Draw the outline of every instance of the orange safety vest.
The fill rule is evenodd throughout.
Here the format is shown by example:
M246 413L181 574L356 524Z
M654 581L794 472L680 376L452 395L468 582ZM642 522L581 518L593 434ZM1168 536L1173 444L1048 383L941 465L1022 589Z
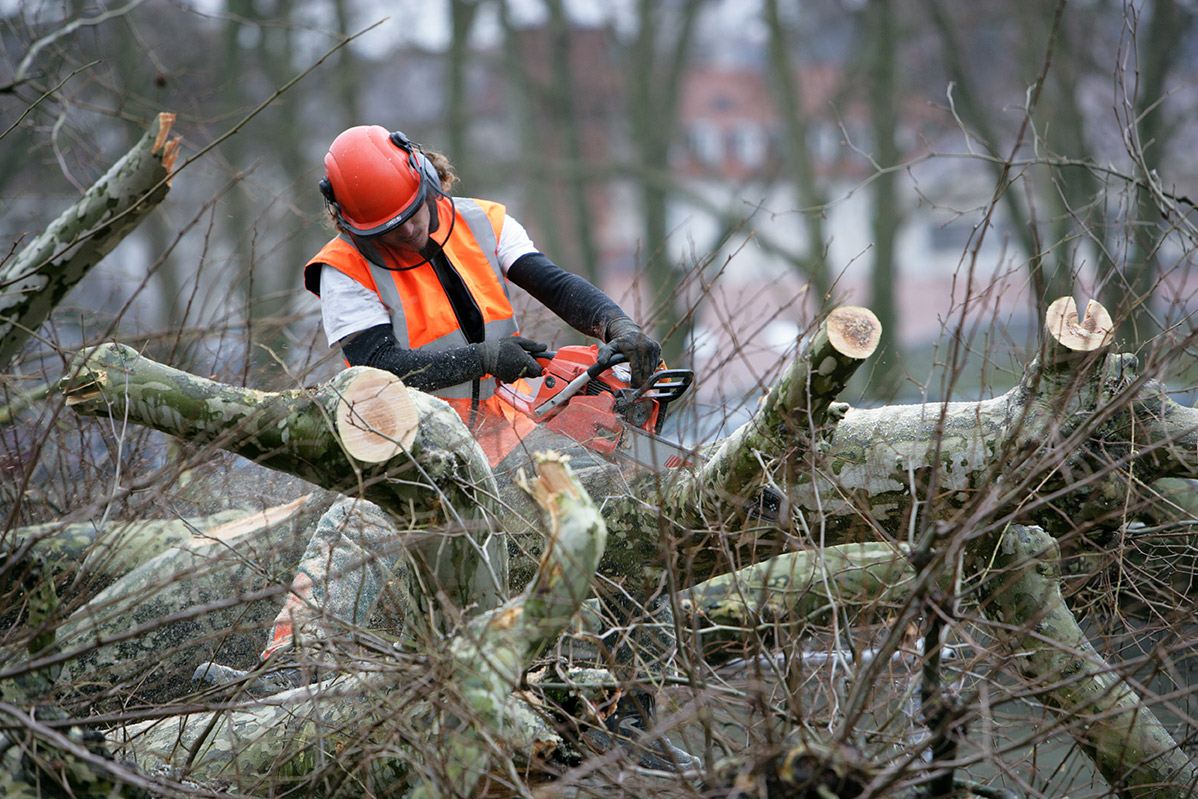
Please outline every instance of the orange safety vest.
M390 312L394 334L401 347L437 353L469 344L434 269L419 255L386 248L359 247L344 233L329 241L304 267L305 287L319 296L319 269L325 265L335 268L376 293ZM518 334L518 326L496 250L506 208L501 204L473 199L441 197L437 199L441 229L452 226L443 249L451 265L457 271L482 313L486 339L491 340ZM497 381L489 375L478 380L437 389L431 393L448 401L471 428L494 466L536 425L494 396Z

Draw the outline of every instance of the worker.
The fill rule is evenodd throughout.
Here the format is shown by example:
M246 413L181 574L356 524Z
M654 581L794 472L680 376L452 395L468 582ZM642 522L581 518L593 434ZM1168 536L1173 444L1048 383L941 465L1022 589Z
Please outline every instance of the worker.
M585 279L560 268L536 248L524 228L499 203L449 196L457 178L444 155L424 151L400 132L377 126L356 126L338 135L326 153L320 189L337 233L304 267L305 287L321 298L323 327L330 345L339 347L347 363L387 369L403 379L406 385L445 398L463 418L495 467L533 425L494 395L497 381L508 383L542 374L536 355L547 347L521 335L509 296L508 283L521 287L577 331L602 340L601 363L619 354L628 359L633 387L642 384L660 364L660 346L612 300Z
M411 387L446 399L468 426L494 468L536 425L503 402L495 393L497 382L511 383L542 374L536 356L547 347L520 335L507 284L518 285L577 331L604 341L597 358L604 364L619 354L628 360L631 385L640 386L659 365L661 347L611 299L584 278L565 271L536 249L524 228L499 203L449 196L457 178L444 155L424 151L400 132L377 126L356 126L337 135L324 159L325 175L318 185L337 234L304 266L304 286L321 298L322 322L330 346L339 347L346 363L389 370ZM363 500L343 497L322 517L259 662L290 649L301 627L317 630L321 616L363 623L385 577L365 549L383 551L394 529L377 508ZM611 737L626 741L650 726L654 697L638 689L635 702L609 719ZM699 761L660 737L635 746L642 765L669 770L693 768ZM196 680L221 683L247 679L251 673L207 662L196 669Z

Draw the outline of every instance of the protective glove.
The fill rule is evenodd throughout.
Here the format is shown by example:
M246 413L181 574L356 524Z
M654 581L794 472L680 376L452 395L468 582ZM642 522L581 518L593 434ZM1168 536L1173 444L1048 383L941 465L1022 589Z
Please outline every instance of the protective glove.
M521 336L513 336L505 338L482 342L472 345L478 354L485 372L505 383L511 383L523 377L536 377L542 374L542 367L529 353L543 352L547 349L546 345Z
M622 315L608 323L606 344L598 350L598 363L604 363L616 353L623 354L628 360L631 372L631 386L637 387L651 376L660 362L661 347L659 343L643 333L641 327L628 317Z

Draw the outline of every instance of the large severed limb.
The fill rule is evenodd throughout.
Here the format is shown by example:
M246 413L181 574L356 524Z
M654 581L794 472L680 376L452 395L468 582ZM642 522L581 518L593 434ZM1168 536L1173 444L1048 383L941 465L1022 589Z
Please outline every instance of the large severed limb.
M24 553L44 557L48 565L57 571L80 569L86 575L89 584L102 586L119 578L164 551L204 532L232 522L252 521L256 513L241 509L229 509L205 516L114 521L102 526L92 522L53 522L14 528L6 533L5 548L19 555Z
M114 416L192 441L211 444L332 490L357 495L376 503L395 518L400 532L435 525L437 534L416 536L411 549L429 594L440 591L457 607L483 610L497 605L507 594L506 551L490 527L495 511L496 484L482 452L452 409L439 399L408 389L392 374L365 367L351 367L319 387L270 393L232 386L183 372L145 358L126 346L111 344L83 351L61 384L70 406L82 414ZM421 611L433 616L433 603L426 597L412 597Z
M1041 529L1014 524L982 540L972 556L973 571L987 571L979 587L982 610L988 616L1002 623L1007 647L1012 650L1031 691L1045 699L1046 703L1094 762L1101 774L1125 797L1157 797L1161 799L1191 797L1198 788L1198 769L1133 690L1095 650L1062 597L1057 543Z
M787 370L773 383L752 419L726 438L708 458L700 471L697 485L705 494L737 498L761 479L762 463L782 459L793 459L823 432L829 419L829 410L855 371L875 350L881 335L880 323L869 309L843 305L833 310L812 335L801 342L798 352Z
M1046 316L1041 354L1025 369L1018 385L998 397L974 402L950 402L849 410L831 432L827 447L790 489L790 497L808 515L829 543L853 535L897 534L915 545L918 534L933 520L954 527L1006 516L1033 521L1055 535L1070 533L1080 520L1123 518L1130 470L1142 481L1197 474L1198 412L1169 401L1159 383L1140 374L1134 357L1113 352L1110 315L1094 301L1080 320L1071 297L1053 302Z
M0 370L6 367L69 291L164 199L169 189L169 178L178 154L179 138L168 139L175 114L160 113L143 137L69 209L63 213L14 258L0 264Z
M251 663L262 649L264 632L283 600L283 594L318 517L329 504L328 496L308 495L285 505L248 514L170 546L99 592L58 625L59 652L51 660L65 668L55 687L56 703L66 704L72 696L84 698L91 713L141 702L163 702L190 692L190 677L199 663L210 659L232 664ZM37 664L11 662L1 675ZM104 548L120 546L120 539L106 538Z
M701 467L639 476L604 504L612 543L602 571L629 577L648 587L661 579L670 558L677 557L689 579L703 580L744 565L741 554L730 551L743 545L750 551L742 557L748 564L778 553L777 546L756 547L763 541L777 541L779 526L787 528L789 508L768 509L769 499L764 492L784 491L787 483L797 478L799 464L828 437L842 410L834 402L858 367L872 354L881 336L880 324L869 309L847 305L833 310L813 333L801 341L793 360L770 388L752 419L705 452Z
M787 553L752 566L699 583L688 589L680 605L685 615L684 628L697 632L705 659L713 662L736 656L797 635L807 623L848 606L862 609L891 607L904 601L911 589L914 573L904 548L887 543L876 542L835 546Z
M805 344L770 390L755 417L713 448L703 466L692 471L638 477L624 496L609 500L607 516L613 540L627 542L611 556L612 572L631 573L639 564L654 563L659 570L642 575L646 585L659 579L667 557L674 558L693 579L706 579L778 553L777 541L795 518L810 545L827 546L847 539L899 535L913 545L923 524L955 514L979 515L1018 511L1049 524L1061 518L1060 506L1096 508L1109 497L1110 483L1100 475L1085 481L1072 480L1080 470L1092 476L1119 454L1106 437L1097 456L1087 435L1126 416L1126 406L1110 406L1113 386L1133 383L1126 361L1110 353L1109 316L1093 302L1085 319L1078 322L1071 298L1056 302L1047 321L1044 353L1026 369L1018 386L989 400L887 406L868 409L838 407L833 403L857 367L872 353L880 332L870 313L853 307L837 309ZM777 521L748 514L763 482L772 479L783 489L789 505ZM1059 489L1072 482L1070 495L1062 496ZM1038 499L1050 496L1053 507Z
M379 659L371 673L333 679L317 686L277 695L255 706L175 717L128 726L109 735L110 743L148 772L170 767L181 779L228 782L250 795L268 781L279 787L287 778L308 780L319 770L321 779L363 779L374 791L390 792L406 782L414 783L416 796L468 796L493 767L506 779L513 760L524 766L561 740L514 693L531 661L565 629L587 594L605 542L604 521L561 458L545 455L538 464L539 476L528 486L544 509L548 540L538 572L526 590L503 605L471 619L432 662L403 664Z

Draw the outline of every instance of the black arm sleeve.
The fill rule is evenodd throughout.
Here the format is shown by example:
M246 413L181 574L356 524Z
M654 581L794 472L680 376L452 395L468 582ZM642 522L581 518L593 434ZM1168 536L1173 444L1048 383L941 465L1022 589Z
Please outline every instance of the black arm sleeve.
M381 324L363 331L341 343L342 352L350 365L365 365L390 371L404 380L408 386L427 392L481 378L485 373L479 354L472 345L436 353L430 353L402 348L396 339L390 324Z
M627 316L621 308L603 292L581 276L563 270L539 251L520 256L508 269L507 276L512 283L523 289L579 332L605 341L608 322L618 317Z

